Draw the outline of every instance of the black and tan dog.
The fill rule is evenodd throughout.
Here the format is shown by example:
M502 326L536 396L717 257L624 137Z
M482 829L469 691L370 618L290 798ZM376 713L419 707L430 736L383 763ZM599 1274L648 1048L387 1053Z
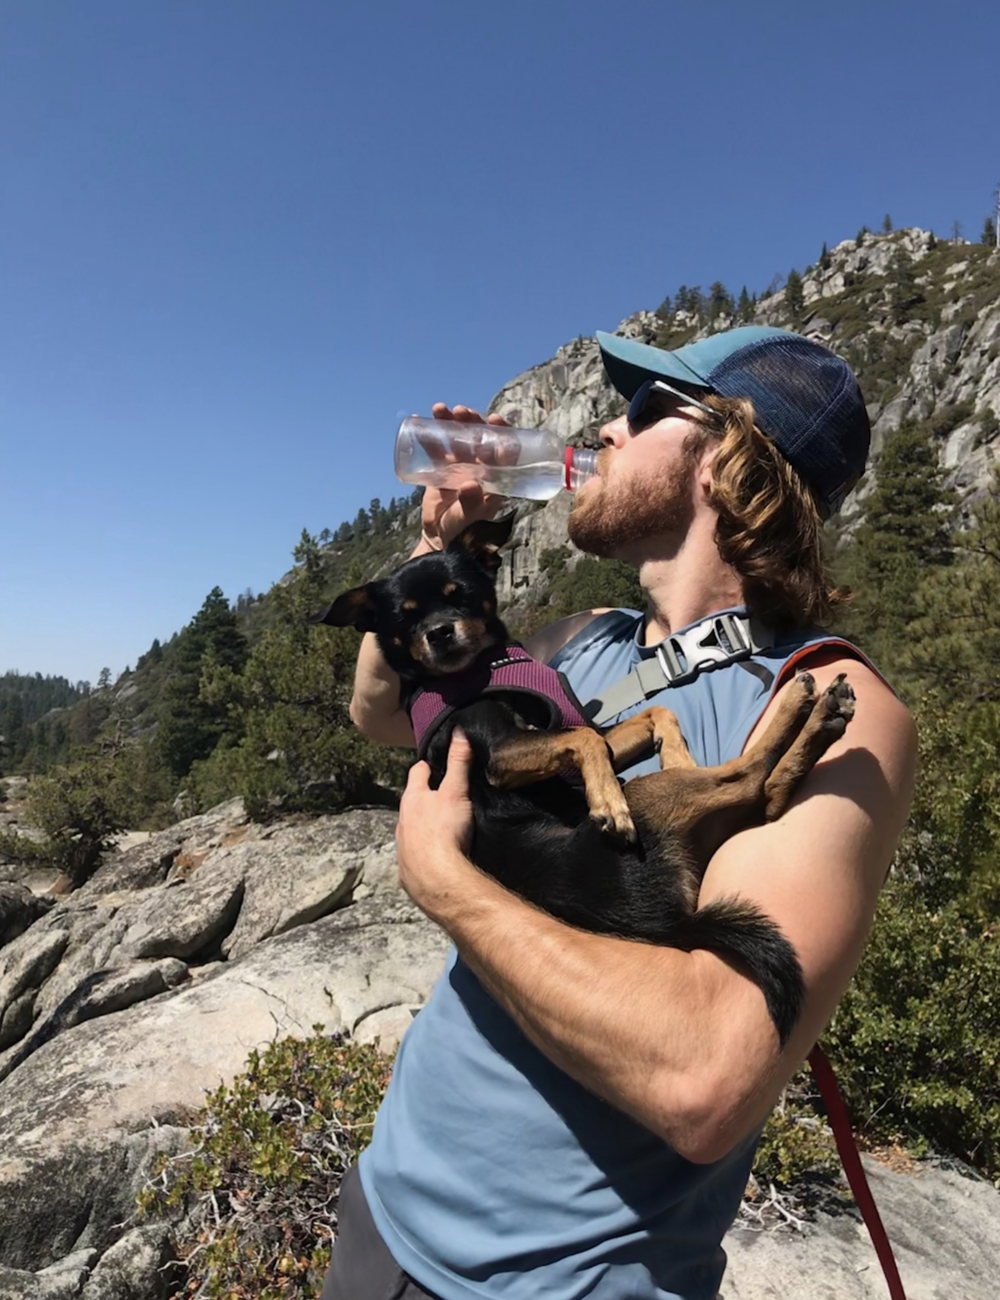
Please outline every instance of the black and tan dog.
M685 949L708 949L740 962L762 990L783 1045L802 1009L803 985L798 958L777 927L751 903L733 897L698 907L699 886L712 853L737 830L781 816L804 775L844 731L854 711L854 694L842 675L818 698L811 675L799 673L760 742L746 755L715 768L698 768L689 755L672 711L655 706L603 732L587 726L551 730L553 712L535 691L497 686L448 710L425 748L435 783L443 777L452 730L459 724L468 736L475 754L470 791L476 817L472 860L500 883L561 920L580 928ZM494 579L513 520L471 524L445 551L413 558L388 577L343 593L319 621L373 632L389 665L401 677L405 693L436 688L457 673L482 683L481 665L510 644L497 610ZM614 774L657 749L662 771L620 783Z

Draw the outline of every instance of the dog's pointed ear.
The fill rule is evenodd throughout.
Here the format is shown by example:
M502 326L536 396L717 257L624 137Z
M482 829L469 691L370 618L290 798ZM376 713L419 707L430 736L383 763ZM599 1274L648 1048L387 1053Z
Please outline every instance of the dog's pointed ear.
M341 627L352 626L362 632L374 631L375 627L376 604L374 598L374 584L369 583L342 593L326 611L310 618L309 622Z
M515 516L510 514L501 519L477 521L469 525L450 543L449 548L464 551L495 576L499 570L502 562L499 552L500 548L509 540L515 521Z

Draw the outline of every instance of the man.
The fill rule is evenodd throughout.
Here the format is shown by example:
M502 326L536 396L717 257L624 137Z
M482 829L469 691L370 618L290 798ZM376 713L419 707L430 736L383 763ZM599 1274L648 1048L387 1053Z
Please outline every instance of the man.
M835 602L819 549L822 517L837 507L864 468L870 432L861 394L847 365L822 347L784 332L753 327L716 335L671 353L599 334L605 368L630 410L604 427L598 477L578 491L569 534L583 549L634 563L649 599L646 614L590 610L542 631L528 648L565 672L581 700L600 698L602 720L611 723L655 702L673 709L698 764L723 763L756 741L796 669L807 666L820 689L846 671L858 700L849 732L814 769L784 817L731 838L711 859L700 901L736 895L752 901L777 924L798 952L807 988L802 1019L783 1052L759 989L736 964L705 951L687 953L573 930L508 893L469 863L472 811L467 797L468 743L456 737L443 785L431 791L425 763L413 767L397 832L401 883L418 905L451 935L457 953L405 1040L371 1146L345 1183L341 1230L324 1296L341 1300L434 1295L444 1300L712 1300L726 1264L720 1242L737 1210L759 1132L780 1091L827 1024L859 960L912 791L915 739L910 717L880 677L852 648L816 629ZM413 743L395 681L368 637L359 659L352 716L366 734L389 743ZM472 488L459 494L426 493L421 551L445 544L470 520L499 507ZM464 408L437 408L438 417L479 418Z

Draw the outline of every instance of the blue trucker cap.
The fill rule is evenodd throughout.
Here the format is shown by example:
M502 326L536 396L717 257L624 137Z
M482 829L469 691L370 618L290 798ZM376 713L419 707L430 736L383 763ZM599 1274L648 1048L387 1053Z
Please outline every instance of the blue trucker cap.
M837 510L865 469L870 443L870 425L864 400L854 374L845 361L817 343L788 331L770 327L746 326L718 333L670 351L600 331L596 333L607 375L620 395L630 399L645 380L659 378L733 398L748 398L752 403L758 428L769 437L807 483L815 489L831 514Z

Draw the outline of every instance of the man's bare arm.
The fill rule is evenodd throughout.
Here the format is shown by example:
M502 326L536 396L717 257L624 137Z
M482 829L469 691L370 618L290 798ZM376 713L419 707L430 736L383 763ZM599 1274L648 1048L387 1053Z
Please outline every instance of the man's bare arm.
M703 881L702 900L733 894L757 902L795 946L803 966L807 993L801 1022L783 1053L758 987L735 965L703 950L690 953L577 931L528 905L476 870L447 836L441 808L418 802L442 794L417 789L418 805L404 810L399 833L401 878L417 902L450 933L467 963L542 1051L573 1077L665 1138L685 1157L700 1162L718 1159L762 1122L781 1090L828 1021L857 964L911 796L915 745L912 724L905 710L875 675L852 659L814 671L820 690L841 669L849 673L858 698L857 714L847 734L813 770L789 811L778 822L733 836L716 854ZM418 821L437 830L421 837Z

